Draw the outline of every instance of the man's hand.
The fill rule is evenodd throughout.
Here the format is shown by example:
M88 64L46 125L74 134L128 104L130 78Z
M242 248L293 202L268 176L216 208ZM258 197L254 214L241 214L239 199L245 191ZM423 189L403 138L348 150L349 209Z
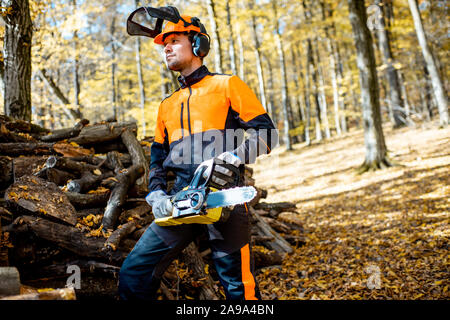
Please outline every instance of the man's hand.
M152 207L152 211L155 219L167 217L172 215L173 206L170 200L171 196L168 196L165 192L161 190L157 190L150 193L145 198L148 204Z
M242 162L240 158L236 155L230 152L225 152L216 157L216 162L215 171L232 178L234 173L230 170L220 165L222 163L231 164L237 168ZM212 181L222 186L225 186L228 182L214 174L214 172L213 171Z

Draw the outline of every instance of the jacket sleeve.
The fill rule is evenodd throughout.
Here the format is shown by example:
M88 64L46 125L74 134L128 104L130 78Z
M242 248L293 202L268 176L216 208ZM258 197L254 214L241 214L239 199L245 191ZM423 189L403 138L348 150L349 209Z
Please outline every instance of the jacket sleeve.
M167 157L169 153L169 148L168 135L164 123L162 117L161 105L158 112L156 127L155 132L155 137L154 141L151 146L151 159L150 163L149 186L148 188L150 193L157 190L162 190L166 193L167 185L167 173L163 166L163 162Z
M231 76L228 83L227 93L234 116L238 121L240 128L246 131L248 138L232 152L247 164L255 162L257 157L262 154L267 154L278 145L278 132L271 119L254 93L243 81L236 76Z

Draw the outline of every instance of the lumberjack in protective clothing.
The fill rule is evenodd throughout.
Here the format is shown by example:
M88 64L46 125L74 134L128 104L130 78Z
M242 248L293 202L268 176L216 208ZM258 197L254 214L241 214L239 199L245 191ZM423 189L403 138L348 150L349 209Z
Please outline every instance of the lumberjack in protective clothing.
M129 18L127 29L129 34L149 36L158 44L163 46L168 68L179 72L180 87L161 102L158 112L154 143L151 148L151 155L148 202L157 221L171 216L174 209L173 197L188 187L197 169L209 161L216 161L235 166L238 170L229 170L218 165L213 167L212 180L217 187L233 187L227 177L239 172L243 175L244 163L253 163L258 155L269 153L278 142L278 134L270 118L250 88L236 76L211 73L202 63L209 50L209 36L198 18L181 15L172 7L137 9ZM201 233L207 232L216 270L228 300L260 299L259 292L252 268L249 243L250 235L247 204L234 205L227 218L211 224L194 223L163 226L153 222L142 236L122 265L119 280L119 294L122 299L154 299L163 274L173 259ZM140 13L146 15L145 19L154 19L154 26L144 26L135 18ZM168 171L174 172L176 177L173 187L167 191L166 175Z

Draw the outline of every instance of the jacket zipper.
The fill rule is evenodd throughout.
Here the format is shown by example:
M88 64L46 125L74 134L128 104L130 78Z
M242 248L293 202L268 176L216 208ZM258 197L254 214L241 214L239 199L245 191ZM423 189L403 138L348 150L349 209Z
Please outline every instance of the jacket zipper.
M182 101L181 105L181 109L180 120L181 128L182 138L184 138L184 131L183 116L184 107L184 103Z
M190 177L194 176L193 175L194 156L193 151L194 151L193 144L193 133L191 127L190 114L190 110L189 101L192 94L192 90L190 86L188 87L189 91L189 95L187 101L187 105L188 123L188 127L190 136L191 148L191 158L190 173Z

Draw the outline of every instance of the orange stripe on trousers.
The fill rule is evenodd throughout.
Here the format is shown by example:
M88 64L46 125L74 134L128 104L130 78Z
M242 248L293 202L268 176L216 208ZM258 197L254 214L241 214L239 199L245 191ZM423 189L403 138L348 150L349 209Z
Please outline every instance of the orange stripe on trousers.
M250 255L249 244L248 244L241 248L241 262L242 280L244 287L245 300L258 300L255 296L255 280L251 272L250 263Z

